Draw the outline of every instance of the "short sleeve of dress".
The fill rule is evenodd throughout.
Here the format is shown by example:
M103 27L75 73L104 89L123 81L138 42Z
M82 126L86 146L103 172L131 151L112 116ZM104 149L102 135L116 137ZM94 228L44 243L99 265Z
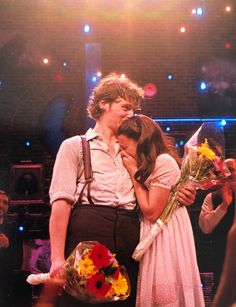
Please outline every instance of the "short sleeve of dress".
M157 186L163 187L167 189L171 189L171 187L177 183L180 177L180 170L178 165L174 158L168 154L162 154L157 157L155 167L153 172L148 178L145 183L148 189L152 187Z

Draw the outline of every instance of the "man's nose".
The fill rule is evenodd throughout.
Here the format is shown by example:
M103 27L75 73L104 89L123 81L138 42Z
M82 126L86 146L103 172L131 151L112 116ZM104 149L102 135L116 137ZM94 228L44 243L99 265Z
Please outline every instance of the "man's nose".
M128 111L128 115L127 116L128 118L133 116L134 115L134 111L132 109Z

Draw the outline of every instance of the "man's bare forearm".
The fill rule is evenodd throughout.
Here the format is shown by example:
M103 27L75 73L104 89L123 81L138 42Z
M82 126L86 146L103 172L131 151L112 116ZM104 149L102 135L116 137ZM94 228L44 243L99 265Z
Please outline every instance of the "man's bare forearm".
M64 263L65 259L64 260L64 255L66 235L68 224L71 208L71 204L66 200L61 199L56 201L52 204L52 209L50 219L49 227L51 247L51 251L52 269L56 269Z

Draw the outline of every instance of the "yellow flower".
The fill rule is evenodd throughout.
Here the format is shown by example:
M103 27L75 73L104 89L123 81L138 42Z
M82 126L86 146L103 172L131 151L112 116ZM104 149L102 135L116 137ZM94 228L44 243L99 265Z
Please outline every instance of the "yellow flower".
M200 154L199 159L201 159L205 157L207 159L211 161L213 161L214 160L216 156L215 154L209 147L207 139L205 139L205 141L202 145L197 148L198 153Z
M95 266L93 262L90 258L86 257L85 258L84 260L80 260L76 266L77 266L78 271L80 275L86 278L89 278L97 272L97 268Z
M126 295L128 290L128 284L126 278L120 273L118 278L112 285L113 290L114 288L115 293L117 296Z

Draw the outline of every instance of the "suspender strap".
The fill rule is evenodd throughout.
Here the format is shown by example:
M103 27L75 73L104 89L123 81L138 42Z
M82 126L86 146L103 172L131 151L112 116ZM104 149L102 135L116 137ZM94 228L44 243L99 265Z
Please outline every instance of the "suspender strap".
M86 186L88 186L87 195L87 196L89 203L93 204L90 193L90 184L93 179L94 179L93 176L91 162L90 148L89 141L87 141L85 136L83 134L81 137L83 153L83 159L84 171L85 183L81 191L78 201L78 203L81 203L82 195L84 190Z
M87 142L85 135L81 136L82 143L83 155L84 172L84 176L86 181L91 182L93 179L92 169L91 164L90 147L88 140Z

